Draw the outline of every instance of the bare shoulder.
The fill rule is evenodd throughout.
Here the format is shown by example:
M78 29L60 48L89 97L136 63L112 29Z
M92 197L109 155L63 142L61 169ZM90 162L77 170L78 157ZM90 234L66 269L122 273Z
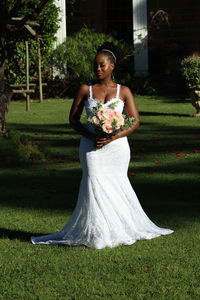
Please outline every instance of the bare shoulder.
M83 99L87 97L88 97L89 89L88 85L86 84L82 84L81 86L80 84L78 91L77 91L75 99L78 99L76 98L81 99L79 98Z
M79 91L80 92L84 94L88 94L88 92L89 88L87 84L82 84L81 86L80 84Z
M121 98L125 100L130 97L133 97L133 94L129 87L122 85L121 86L121 90L120 95L121 93Z

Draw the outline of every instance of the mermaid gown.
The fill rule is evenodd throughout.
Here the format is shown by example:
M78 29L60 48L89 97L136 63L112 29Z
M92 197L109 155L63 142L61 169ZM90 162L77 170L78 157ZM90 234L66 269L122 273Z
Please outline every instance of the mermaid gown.
M107 247L111 248L120 245L130 245L134 243L138 240L151 239L163 235L172 234L172 230L158 227L150 220L143 210L133 189L129 181L127 174L130 158L130 150L127 137L120 138L106 145L99 149L96 149L92 141L82 136L80 143L80 160L82 167L82 176L77 203L70 220L61 231L51 234L31 238L32 244L52 244L83 245L94 248L99 249ZM103 105L105 107L112 103L117 101L116 111L122 112L124 107L124 103L119 97L120 85L117 85L117 92L116 97L111 99ZM92 87L90 87L90 96L85 102L86 115L90 115L92 108L96 106L99 100L92 97ZM87 125L89 130L94 131L93 125Z

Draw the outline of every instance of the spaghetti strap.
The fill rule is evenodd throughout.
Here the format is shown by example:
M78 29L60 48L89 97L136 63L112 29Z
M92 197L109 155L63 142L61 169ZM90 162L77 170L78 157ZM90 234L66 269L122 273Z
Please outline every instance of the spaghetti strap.
M116 97L118 100L120 93L120 86L121 88L120 84L117 84L117 90Z
M89 85L89 98L93 98L93 94L92 85Z

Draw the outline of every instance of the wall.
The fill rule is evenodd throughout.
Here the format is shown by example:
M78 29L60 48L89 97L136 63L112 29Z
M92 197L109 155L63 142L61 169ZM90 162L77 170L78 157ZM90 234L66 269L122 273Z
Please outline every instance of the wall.
M161 71L167 74L175 71L179 65L180 60L182 57L196 53L200 53L200 1L198 0L176 0L172 1L164 0L152 0L148 2L149 22L150 24L150 14L160 9L164 10L168 14L169 20L169 25L165 24L161 25L160 30L158 30L154 27L150 32L149 44L150 62L150 70L155 71Z

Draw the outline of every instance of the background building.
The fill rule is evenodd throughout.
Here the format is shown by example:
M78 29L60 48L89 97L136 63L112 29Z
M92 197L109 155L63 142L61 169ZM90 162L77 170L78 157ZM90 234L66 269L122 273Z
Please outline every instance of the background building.
M85 25L99 32L109 33L118 39L122 39L133 45L134 49L141 48L141 43L146 46L134 57L134 69L133 71L135 76L156 76L165 81L168 76L174 83L174 87L177 87L177 83L180 78L179 65L180 61L184 56L200 54L200 0L176 0L172 1L164 0L100 0L96 1L92 0L80 0L75 2L73 11L66 4L67 26L67 35L71 35L78 31ZM155 17L156 11L161 11L161 13ZM63 0L56 0L62 4ZM168 21L165 17L168 16ZM152 15L154 18L152 22Z

